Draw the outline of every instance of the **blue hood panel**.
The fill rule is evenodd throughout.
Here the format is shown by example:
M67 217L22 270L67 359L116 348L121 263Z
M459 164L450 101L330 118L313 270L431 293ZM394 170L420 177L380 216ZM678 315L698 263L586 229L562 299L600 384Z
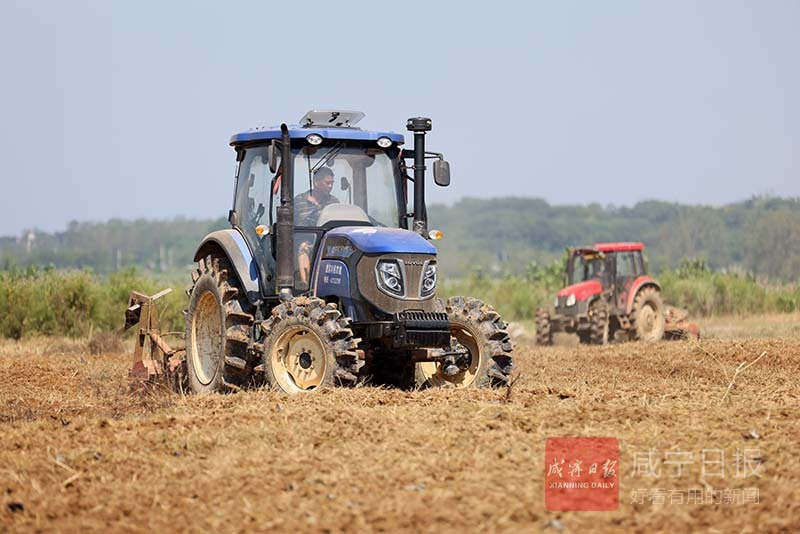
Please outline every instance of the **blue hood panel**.
M368 254L403 253L437 254L434 246L418 234L408 230L395 228L361 227L340 227L327 232L326 237L343 237L348 239L361 251Z

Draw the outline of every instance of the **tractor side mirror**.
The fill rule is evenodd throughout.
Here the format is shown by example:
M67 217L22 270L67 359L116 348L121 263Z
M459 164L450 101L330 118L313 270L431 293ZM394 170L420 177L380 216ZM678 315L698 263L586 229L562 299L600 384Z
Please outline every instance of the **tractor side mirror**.
M442 159L437 159L434 163L433 167L434 175L434 180L436 184L442 187L447 187L450 183L450 170L449 163Z
M350 184L348 179L346 178L348 177L341 177L341 189L342 191L346 191L350 188Z
M278 150L276 141L272 141L267 148L267 155L269 168L272 173L275 174L278 168L278 162L280 154L280 151Z

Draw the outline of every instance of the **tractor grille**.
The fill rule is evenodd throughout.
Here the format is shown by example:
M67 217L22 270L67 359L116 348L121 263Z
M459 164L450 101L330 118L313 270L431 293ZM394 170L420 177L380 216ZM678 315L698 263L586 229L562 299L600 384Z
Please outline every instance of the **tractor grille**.
M567 308L566 303L568 296L558 296L558 306L559 310L563 313L574 313L574 305Z
M406 310L397 314L397 319L406 323L408 328L424 328L422 329L433 328L437 329L443 327L449 330L449 319L446 312L427 312L419 310Z
M397 328L393 342L394 348L429 347L450 347L450 325L447 313L441 312L426 312L419 310L407 310L394 315Z

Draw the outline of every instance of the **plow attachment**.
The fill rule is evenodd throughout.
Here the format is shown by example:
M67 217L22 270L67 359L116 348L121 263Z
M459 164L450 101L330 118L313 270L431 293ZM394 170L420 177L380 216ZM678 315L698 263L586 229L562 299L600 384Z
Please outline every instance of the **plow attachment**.
M688 321L688 311L669 305L665 306L665 328L663 338L669 340L678 340L683 339L700 340L700 328L695 324Z
M184 336L183 332L172 332L162 333L159 328L159 314L157 300L171 292L170 287L154 295L150 296L134 291L130 291L128 306L125 313L124 331L138 324L138 333L134 350L133 364L129 373L129 380L132 387L150 384L164 383L173 389L179 390L183 387L185 347L173 348L163 339L168 336Z

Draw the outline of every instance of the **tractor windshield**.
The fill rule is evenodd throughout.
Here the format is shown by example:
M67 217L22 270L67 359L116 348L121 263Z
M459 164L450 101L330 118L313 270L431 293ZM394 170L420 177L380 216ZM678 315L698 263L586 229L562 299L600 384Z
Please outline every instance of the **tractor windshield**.
M294 158L294 203L296 290L303 291L309 287L308 272L315 254L322 228L330 228L337 223L348 224L399 227L405 222L401 217L405 210L399 178L399 150L395 147L384 149L347 141L343 142L327 142L317 146L306 145L291 148ZM237 225L242 231L259 261L259 269L274 262L270 239L266 238L277 218L277 208L280 203L280 170L277 174L270 171L267 145L256 145L239 149L239 159L234 207L237 217ZM262 278L267 278L267 271L262 271Z
M601 256L594 254L575 254L572 258L572 263L570 271L570 285L593 279L598 279L602 278L605 268L605 259Z
M337 218L357 221L378 226L396 227L400 225L401 195L396 177L396 153L393 158L387 150L342 142L294 148L294 184L295 196L294 203L295 225L302 227L317 227ZM325 209L334 204L333 209Z

